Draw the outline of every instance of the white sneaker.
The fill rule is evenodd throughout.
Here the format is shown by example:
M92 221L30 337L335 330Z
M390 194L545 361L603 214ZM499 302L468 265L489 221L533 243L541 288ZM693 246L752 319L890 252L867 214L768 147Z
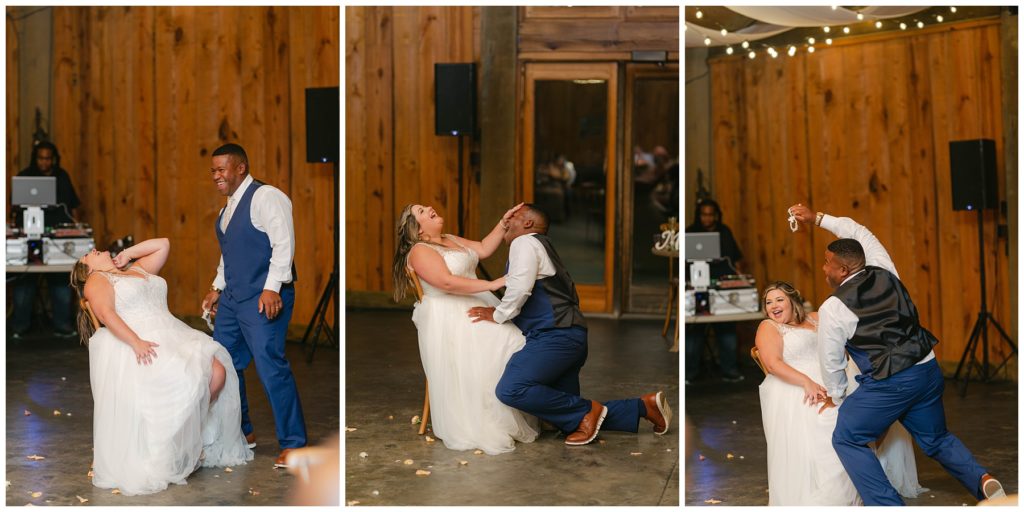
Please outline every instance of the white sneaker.
M1005 498L1006 494L1000 482L991 476L986 475L987 477L982 477L982 492L986 499L1001 498Z

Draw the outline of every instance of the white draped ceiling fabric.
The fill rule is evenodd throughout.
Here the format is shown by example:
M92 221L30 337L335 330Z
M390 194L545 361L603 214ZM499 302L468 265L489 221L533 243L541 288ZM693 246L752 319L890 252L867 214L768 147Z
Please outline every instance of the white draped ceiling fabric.
M771 37L798 27L838 26L906 16L928 9L928 6L911 6L907 7L887 6L866 7L857 11L839 7L834 10L829 6L787 7L746 7L731 6L727 8L747 18L756 19L756 23L737 31L722 35L721 29L710 28L686 21L685 47L720 46L739 44L745 41L755 41ZM858 13L863 14L864 20L857 19ZM705 44L705 38L712 40L710 45Z

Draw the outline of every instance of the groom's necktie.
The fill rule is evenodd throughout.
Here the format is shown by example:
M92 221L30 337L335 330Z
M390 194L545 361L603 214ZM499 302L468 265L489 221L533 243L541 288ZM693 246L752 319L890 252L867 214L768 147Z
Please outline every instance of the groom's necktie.
M228 224L233 213L235 205L235 199L232 195L229 199L224 211L221 222L221 230L225 231Z

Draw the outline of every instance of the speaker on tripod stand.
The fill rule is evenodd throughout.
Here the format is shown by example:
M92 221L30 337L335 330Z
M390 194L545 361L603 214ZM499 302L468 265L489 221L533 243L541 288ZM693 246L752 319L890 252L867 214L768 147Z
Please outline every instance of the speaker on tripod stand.
M998 373L1017 352L1017 347L1001 325L987 309L983 211L987 209L996 209L999 203L996 178L996 156L995 141L988 139L950 141L950 168L954 210L975 211L977 216L981 299L980 310L953 379L959 381L961 372L967 367L960 391L961 397L965 396L968 383L973 369L977 367L979 380L988 381ZM1002 363L993 369L989 361L988 327L990 322L997 330L1001 339L1007 343L1011 350ZM978 363L977 350L980 343L983 360Z
M339 173L340 139L340 94L338 86L325 88L307 88L305 92L307 151L306 161L310 163L333 163L334 205L334 229L333 264L332 271L318 302L302 340L302 345L305 350L307 341L311 341L306 362L311 362L315 354L321 334L325 335L327 343L338 347L337 329L340 324L340 315L338 301L339 255L340 238L338 221L339 217L340 178ZM333 326L327 321L328 305L332 305Z

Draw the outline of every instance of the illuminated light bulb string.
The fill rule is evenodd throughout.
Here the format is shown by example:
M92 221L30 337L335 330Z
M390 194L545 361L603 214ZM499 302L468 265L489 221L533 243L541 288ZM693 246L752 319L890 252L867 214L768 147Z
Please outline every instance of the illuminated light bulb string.
M798 51L798 46L802 45L807 53L811 54L815 52L818 41L815 37L811 36L806 38L805 42L800 44L789 44L786 48L786 54L793 58ZM743 41L740 46L746 52L746 56L750 59L754 59L758 56L756 50L751 49L749 41ZM774 46L762 43L763 51L772 58L778 58L779 52ZM830 36L824 39L824 44L830 47L833 43L831 35L833 27L829 26L822 26L822 32ZM887 25L881 20L876 20L872 23L876 29L883 29ZM923 29L925 25L924 21L915 18L912 23L919 29ZM933 14L936 23L943 23L946 19L940 14ZM910 26L905 22L901 22L896 25L900 30L905 31ZM736 51L730 44L725 50L727 55L733 55ZM851 30L849 26L842 26L842 33L846 35L850 34ZM857 19L862 22L865 17L863 13L857 12ZM704 40L705 45L710 47L712 40L707 36ZM704 15L698 7L696 17L700 20ZM957 8L953 6L948 8L951 14L957 13ZM722 37L729 33L725 28L721 28ZM837 10L838 6L831 6L831 10Z

